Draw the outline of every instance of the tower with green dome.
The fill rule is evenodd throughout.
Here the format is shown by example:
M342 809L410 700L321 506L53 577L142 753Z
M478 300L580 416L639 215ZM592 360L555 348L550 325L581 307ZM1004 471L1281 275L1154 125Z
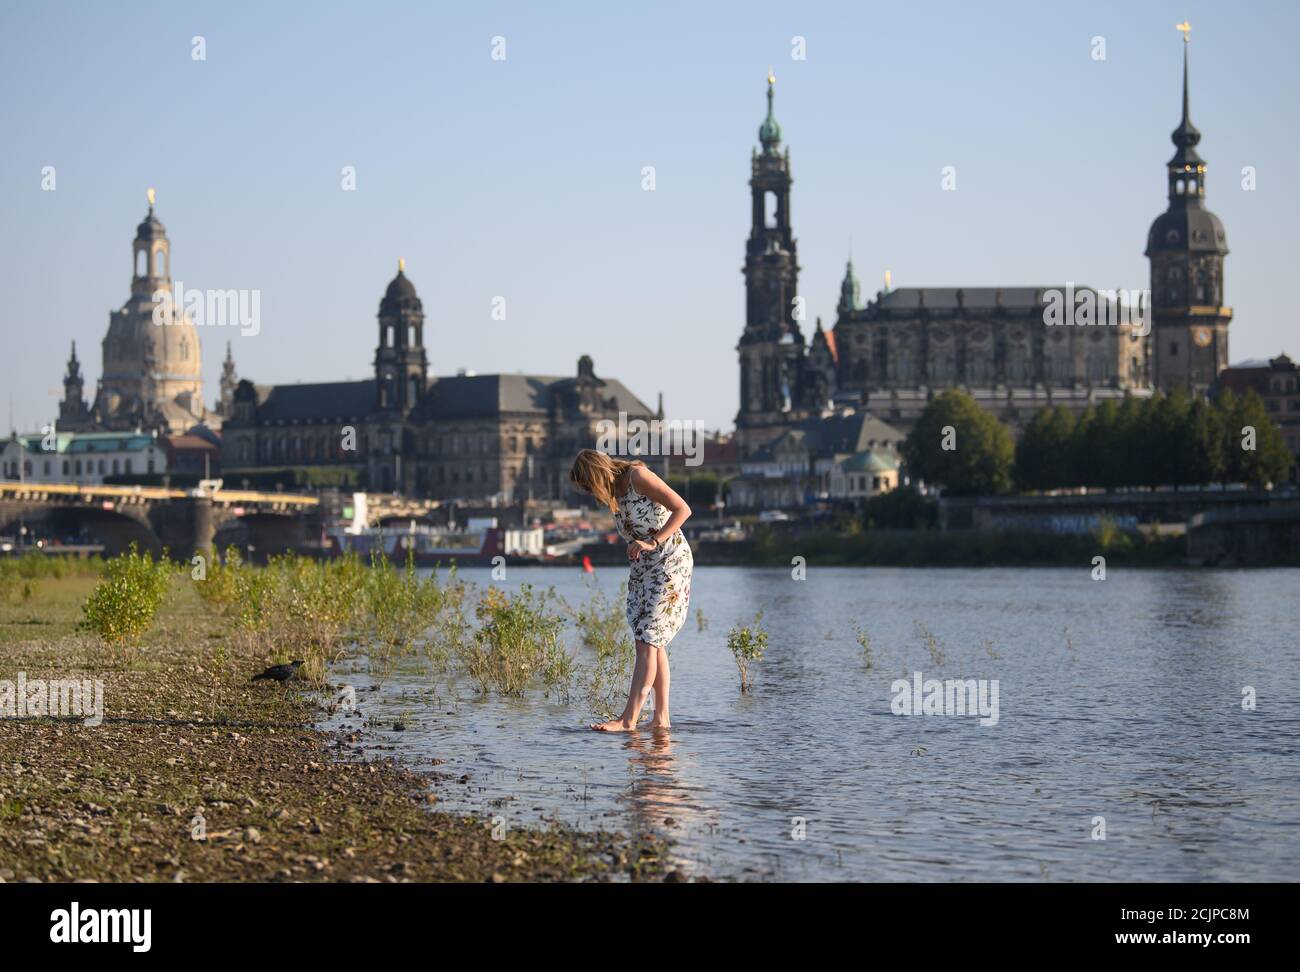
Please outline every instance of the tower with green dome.
M759 145L751 155L751 231L746 246L744 273L746 284L746 320L738 348L741 374L740 405L736 423L743 450L754 448L773 437L801 412L805 341L799 324L805 315L798 292L797 245L791 229L790 191L792 182L789 150L782 151L782 132L774 111L775 78L769 71L767 91L767 113L758 130Z

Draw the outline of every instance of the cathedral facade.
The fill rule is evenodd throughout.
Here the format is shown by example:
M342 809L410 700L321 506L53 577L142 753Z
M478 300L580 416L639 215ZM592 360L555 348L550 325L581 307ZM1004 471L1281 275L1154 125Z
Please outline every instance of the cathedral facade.
M263 386L238 378L228 342L220 380L220 397L211 411L202 402L201 343L194 319L171 297L170 244L164 226L155 214L152 190L149 209L134 238L131 294L121 309L113 312L102 346L103 366L93 401L87 403L84 377L74 342L66 370L57 426L60 433L146 433L168 441L187 441L186 432L219 446L223 478L236 485L241 474L285 467L346 468L359 488L435 498L504 501L573 498L566 476L576 451L597 445L600 422L662 419L662 400L656 413L617 380L598 377L591 359L583 354L572 375L503 374L431 376L425 347L423 304L401 265L380 301L372 377L358 381ZM162 473L153 461L125 473Z
M1222 223L1205 208L1205 165L1194 149L1201 135L1190 123L1186 47L1184 48L1182 121L1171 136L1177 151L1167 164L1168 206L1151 227L1146 252L1151 268L1150 296L1059 283L1045 286L885 288L864 304L851 260L845 269L834 328L824 331L819 318L808 341L802 330L804 299L799 295L797 247L791 224L791 165L774 112L774 78L768 77L767 110L751 160L751 230L745 256L746 318L739 344L740 390L737 436L743 454L753 455L792 426L847 410L866 410L902 430L909 429L935 394L961 387L1000 419L1016 427L1043 407L1062 405L1077 413L1104 400L1180 387L1203 394L1227 364L1230 309L1223 305L1223 259L1227 251ZM1051 306L1069 295L1065 321L1052 321Z
M236 484L242 472L297 466L347 468L370 490L433 498L506 502L573 499L567 473L578 450L596 445L601 420L662 419L662 401L654 413L619 381L597 376L591 357L580 356L574 375L477 374L431 377L423 338L425 318L416 290L401 265L380 301L373 377L361 381L263 386L241 379L234 388L222 435L222 465L224 478Z

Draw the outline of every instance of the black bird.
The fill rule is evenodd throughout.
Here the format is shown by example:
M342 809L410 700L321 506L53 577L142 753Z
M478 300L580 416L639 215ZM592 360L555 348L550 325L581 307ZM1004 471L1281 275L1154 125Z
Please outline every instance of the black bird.
M295 660L288 664L276 665L268 668L260 674L253 676L252 681L265 679L283 683L294 677L303 663L303 660Z

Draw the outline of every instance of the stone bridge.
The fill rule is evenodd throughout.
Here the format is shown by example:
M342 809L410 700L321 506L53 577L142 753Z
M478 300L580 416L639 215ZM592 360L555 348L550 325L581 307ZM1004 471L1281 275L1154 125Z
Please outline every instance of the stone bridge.
M103 542L106 556L127 550L132 542L157 557L165 548L174 559L189 559L195 552L232 544L255 556L291 550L319 551L323 523L319 502L315 496L221 489L213 490L0 481L0 535L16 535L19 522L29 525L41 524L56 532L93 534Z

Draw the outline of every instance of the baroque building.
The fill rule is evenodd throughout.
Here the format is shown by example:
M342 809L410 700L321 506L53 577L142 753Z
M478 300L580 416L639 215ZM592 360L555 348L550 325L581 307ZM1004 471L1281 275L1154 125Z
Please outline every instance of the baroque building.
M1151 225L1146 252L1151 264L1150 286L1154 312L1154 385L1165 392L1179 385L1204 394L1228 365L1228 329L1233 311L1223 303L1223 262L1228 251L1224 228L1219 218L1205 208L1206 165L1195 149L1202 136L1189 120L1188 45L1184 42L1182 117L1171 138L1177 150L1167 164L1168 208Z
M567 472L577 451L596 445L601 420L662 419L662 406L654 413L619 381L597 376L590 356L581 356L574 376L466 373L431 378L424 343L423 305L402 262L380 301L373 376L364 380L313 384L261 385L242 379L231 391L231 410L223 425L222 464L224 477L237 484L242 473L303 466L352 470L357 483L373 490L433 498L510 502L572 498Z
M220 416L206 410L202 400L201 349L196 325L183 309L156 295L171 292L170 243L164 226L155 214L153 189L149 191L149 209L132 242L133 269L130 296L120 309L111 313L109 327L102 344L102 369L93 403L86 404L84 382L74 343L63 382L65 395L60 403L58 425L60 430L90 432L140 430L177 435L202 424L213 430L220 427Z
M1062 405L1077 413L1104 400L1179 386L1203 393L1227 364L1227 329L1232 310L1222 305L1225 238L1220 220L1204 209L1204 163L1194 150L1201 136L1189 120L1187 62L1184 48L1183 119L1172 135L1177 151L1168 164L1169 206L1151 227L1146 253L1151 265L1150 296L1074 285L885 288L865 303L851 259L845 269L832 330L824 330L819 318L807 342L801 329L806 301L799 295L797 249L791 221L791 160L774 113L774 78L768 76L767 111L751 161L751 228L745 255L746 318L738 348L740 379L737 437L743 455L755 457L786 430L826 416L866 410L905 432L937 393L961 387L1004 422L1017 426L1043 407ZM1054 321L1051 307L1065 301L1064 320Z

